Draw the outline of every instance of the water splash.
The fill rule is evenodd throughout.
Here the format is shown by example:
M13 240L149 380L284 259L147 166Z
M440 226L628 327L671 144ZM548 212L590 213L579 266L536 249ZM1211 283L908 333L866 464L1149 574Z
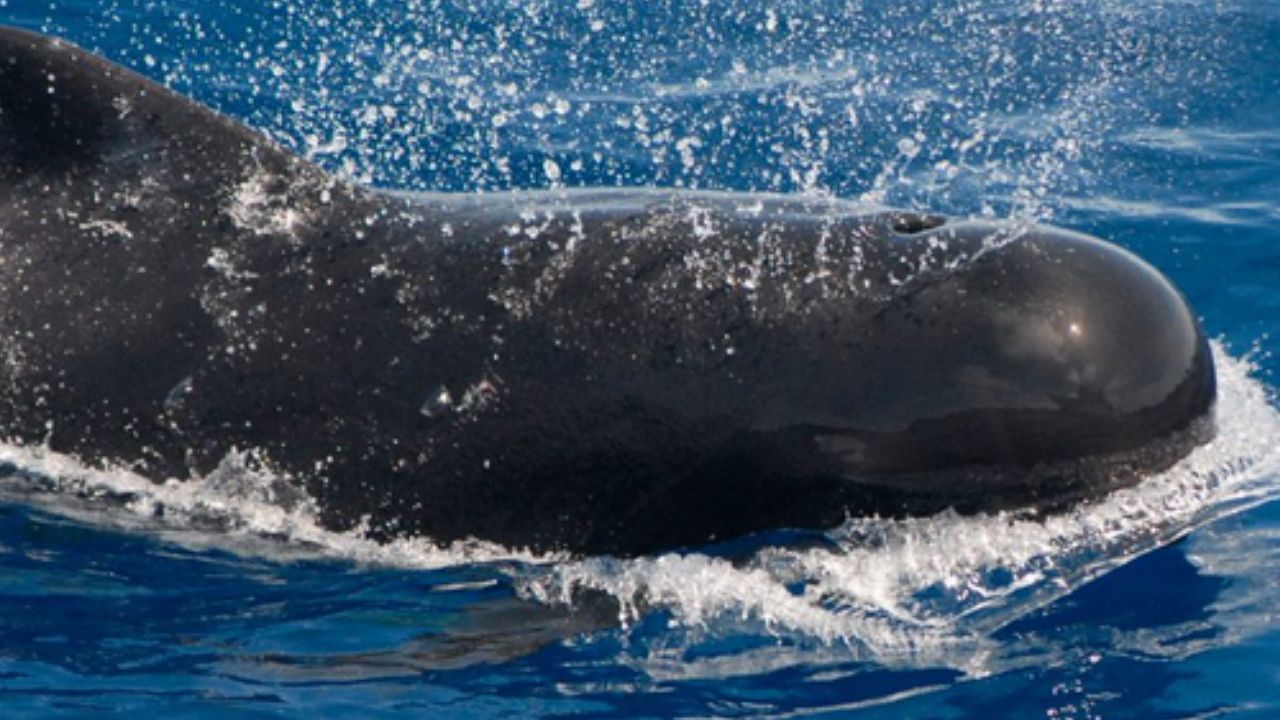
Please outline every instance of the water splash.
M90 469L70 458L35 447L0 446L0 462L11 470L0 482L0 496L90 523L155 534L166 541L285 560L325 558L384 567L423 569L491 562L512 579L520 597L551 606L598 605L602 597L617 605L619 622L643 635L649 623L660 622L664 648L645 657L662 667L669 654L727 637L773 638L764 648L703 658L722 674L724 662L743 662L743 669L826 654L890 664L941 664L978 672L993 649L991 633L1103 573L1214 520L1276 497L1280 490L1280 413L1272 406L1266 387L1251 377L1252 365L1215 348L1220 380L1217 437L1166 472L1060 515L1041 518L1024 513L960 516L950 512L931 517L900 520L855 519L830 532L824 546L769 546L736 560L695 553L674 553L628 560L540 555L471 540L443 548L422 537L378 544L359 529L339 534L322 528L313 501L285 479L265 472L252 451L233 453L209 476L157 484L123 469Z
M781 636L798 636L851 646L862 658L932 660L957 657L956 647L969 651L991 632L1081 585L1088 580L1218 518L1276 497L1280 489L1280 415L1270 403L1266 387L1249 378L1250 364L1217 350L1221 387L1217 409L1218 437L1166 472L1063 514L1043 518L1012 512L965 517L948 512L932 517L902 520L854 519L830 534L837 548L800 549L766 548L745 562L700 555L670 555L626 561L600 557L557 564L526 578L522 591L542 602L573 603L580 592L606 593L619 601L622 622L636 623L655 610L666 612L674 626L723 634L727 627L753 628Z
M942 6L922 1L837 3L817 8L792 0L769 4L656 0L639 13L629 3L425 0L383 5L371 14L364 0L314 4L225 0L231 12L209 17L190 4L116 0L91 35L74 38L245 120L329 169L366 183L409 190L488 190L586 186L651 186L831 194L875 203L964 214L1049 219L1071 198L1092 195L1122 168L1113 151L1127 142L1117 128L1179 126L1190 111L1180 87L1211 88L1232 60L1248 50L1207 27L1240 21L1225 10L1166 0L1008 3L998 0L971 0ZM1214 103L1213 92L1203 92L1197 102Z

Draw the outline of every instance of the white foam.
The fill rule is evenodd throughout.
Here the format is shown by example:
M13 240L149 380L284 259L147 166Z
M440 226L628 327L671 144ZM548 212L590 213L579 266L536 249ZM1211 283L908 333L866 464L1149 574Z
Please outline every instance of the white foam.
M572 603L581 591L603 592L619 600L623 622L633 622L653 607L667 611L674 624L698 629L735 622L754 623L776 633L800 635L851 646L879 658L946 654L958 644L973 650L990 631L1067 592L1088 579L1185 534L1200 525L1275 497L1280 489L1280 415L1271 404L1266 387L1250 376L1251 365L1216 349L1221 394L1217 406L1218 437L1165 472L1072 511L1042 519L1009 513L963 517L949 511L933 517L903 520L858 519L831 533L840 549L765 549L744 564L700 555L673 555L622 562L597 558L561 563L526 580L522 591L543 602Z
M1215 347L1220 389L1217 437L1168 471L1064 514L1039 519L1008 513L964 517L951 513L911 520L857 519L830 533L835 549L767 548L740 562L697 554L672 554L628 560L541 555L477 541L459 542L443 549L427 539L404 539L380 545L358 530L339 533L324 529L312 501L285 480L259 471L252 452L233 453L208 477L157 483L122 468L95 469L42 448L0 445L0 462L19 471L0 480L0 495L90 523L150 533L190 546L211 546L278 559L325 558L401 568L431 568L485 562L501 563L523 597L549 604L577 604L585 591L615 598L625 625L659 609L681 633L733 628L766 633L887 662L937 660L980 668L990 632L1103 572L1213 520L1276 497L1280 488L1280 417L1262 383L1250 376L1252 365ZM790 653L783 647L752 650L732 661L759 668L759 657Z
M192 547L215 547L282 560L330 558L383 566L426 569L485 562L545 563L563 559L556 555L538 554L476 540L458 541L444 548L425 538L408 538L382 544L368 539L363 529L337 533L322 527L314 501L286 480L260 470L251 451L231 452L214 472L202 477L156 483L124 468L89 468L74 458L39 447L0 445L0 464L19 471L0 478L0 496L85 522L127 530L156 533L169 541Z
M299 204L287 202L281 191L270 189L281 184L281 179L259 168L256 172L246 178L236 187L226 212L238 228L249 231L257 235L294 238L301 227L310 221L308 214Z

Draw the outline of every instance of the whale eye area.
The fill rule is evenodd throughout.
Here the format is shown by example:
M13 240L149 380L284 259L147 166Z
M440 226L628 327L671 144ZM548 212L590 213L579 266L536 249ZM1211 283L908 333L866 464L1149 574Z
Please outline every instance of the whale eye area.
M890 219L890 227L895 233L911 235L920 233L935 229L945 224L946 220L943 216L909 213L900 213L893 215Z

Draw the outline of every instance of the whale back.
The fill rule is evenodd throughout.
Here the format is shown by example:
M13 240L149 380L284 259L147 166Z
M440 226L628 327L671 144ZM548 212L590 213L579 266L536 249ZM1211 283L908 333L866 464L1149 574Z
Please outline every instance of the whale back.
M247 173L246 158L259 154L267 164L285 165L285 155L229 122L132 73L61 41L5 28L0 31L0 243L0 326L4 331L6 393L0 407L4 436L14 442L37 442L47 438L65 450L90 453L95 446L88 442L60 443L78 436L78 428L95 427L100 413L110 413L127 423L149 428L160 407L134 399L161 397L174 384L173 369L192 366L218 331L201 307L199 294L209 250L234 226L224 209L226 189ZM120 425L114 443L132 441Z
M316 412L334 412L348 405L324 370L329 357L322 348L344 329L290 315L288 297L317 294L316 267L323 263L329 274L368 273L368 264L353 265L354 249L387 236L387 224L369 221L400 204L336 179L260 135L137 74L61 40L0 27L0 335L5 346L0 371L6 391L0 401L0 435L12 442L42 443L90 461L122 463L158 479L208 472L233 448L257 448L246 428L274 423L273 413L300 410L289 397L305 392L304 370L269 372L288 365L264 353L288 354L277 346L256 352L254 314L270 312L295 325L280 340L294 343L293 355L312 354L317 384L333 388L316 394ZM203 392L225 391L225 404L199 405ZM326 302L338 306L349 296L333 291Z

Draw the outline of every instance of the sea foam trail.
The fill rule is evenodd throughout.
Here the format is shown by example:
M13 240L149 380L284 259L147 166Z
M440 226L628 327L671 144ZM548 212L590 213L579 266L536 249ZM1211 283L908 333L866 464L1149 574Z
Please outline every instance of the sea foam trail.
M829 532L829 547L767 547L737 561L695 553L672 553L629 560L537 554L474 540L441 547L423 537L378 544L359 529L336 533L321 527L313 501L284 480L258 468L252 450L232 454L209 476L158 483L119 468L95 469L41 447L0 445L0 463L10 470L0 481L0 497L91 524L148 533L185 546L214 547L278 560L333 559L381 567L428 569L475 563L496 563L499 571L510 575L520 596L545 604L574 606L585 595L615 599L623 625L637 622L656 609L663 612L672 626L690 629L737 627L843 645L876 657L947 655L1098 575L1213 520L1280 495L1280 416L1248 360L1233 358L1215 344L1220 389L1216 438L1164 473L1063 514L1043 518L1016 512L968 516L951 513L907 520L855 519Z
M947 512L932 517L901 520L854 519L830 533L839 547L814 549L767 548L745 563L695 554L623 560L592 558L559 563L525 583L523 590L541 601L570 603L582 590L607 593L620 601L623 622L635 620L649 608L666 608L679 625L704 626L730 618L759 623L776 632L796 632L830 641L854 641L878 656L895 650L916 652L930 645L983 634L1142 553L1176 539L1207 522L1271 499L1280 491L1280 415L1271 404L1267 388L1250 375L1252 365L1215 348L1220 384L1216 438L1165 472L1066 513L1043 518L1016 512L968 516Z

